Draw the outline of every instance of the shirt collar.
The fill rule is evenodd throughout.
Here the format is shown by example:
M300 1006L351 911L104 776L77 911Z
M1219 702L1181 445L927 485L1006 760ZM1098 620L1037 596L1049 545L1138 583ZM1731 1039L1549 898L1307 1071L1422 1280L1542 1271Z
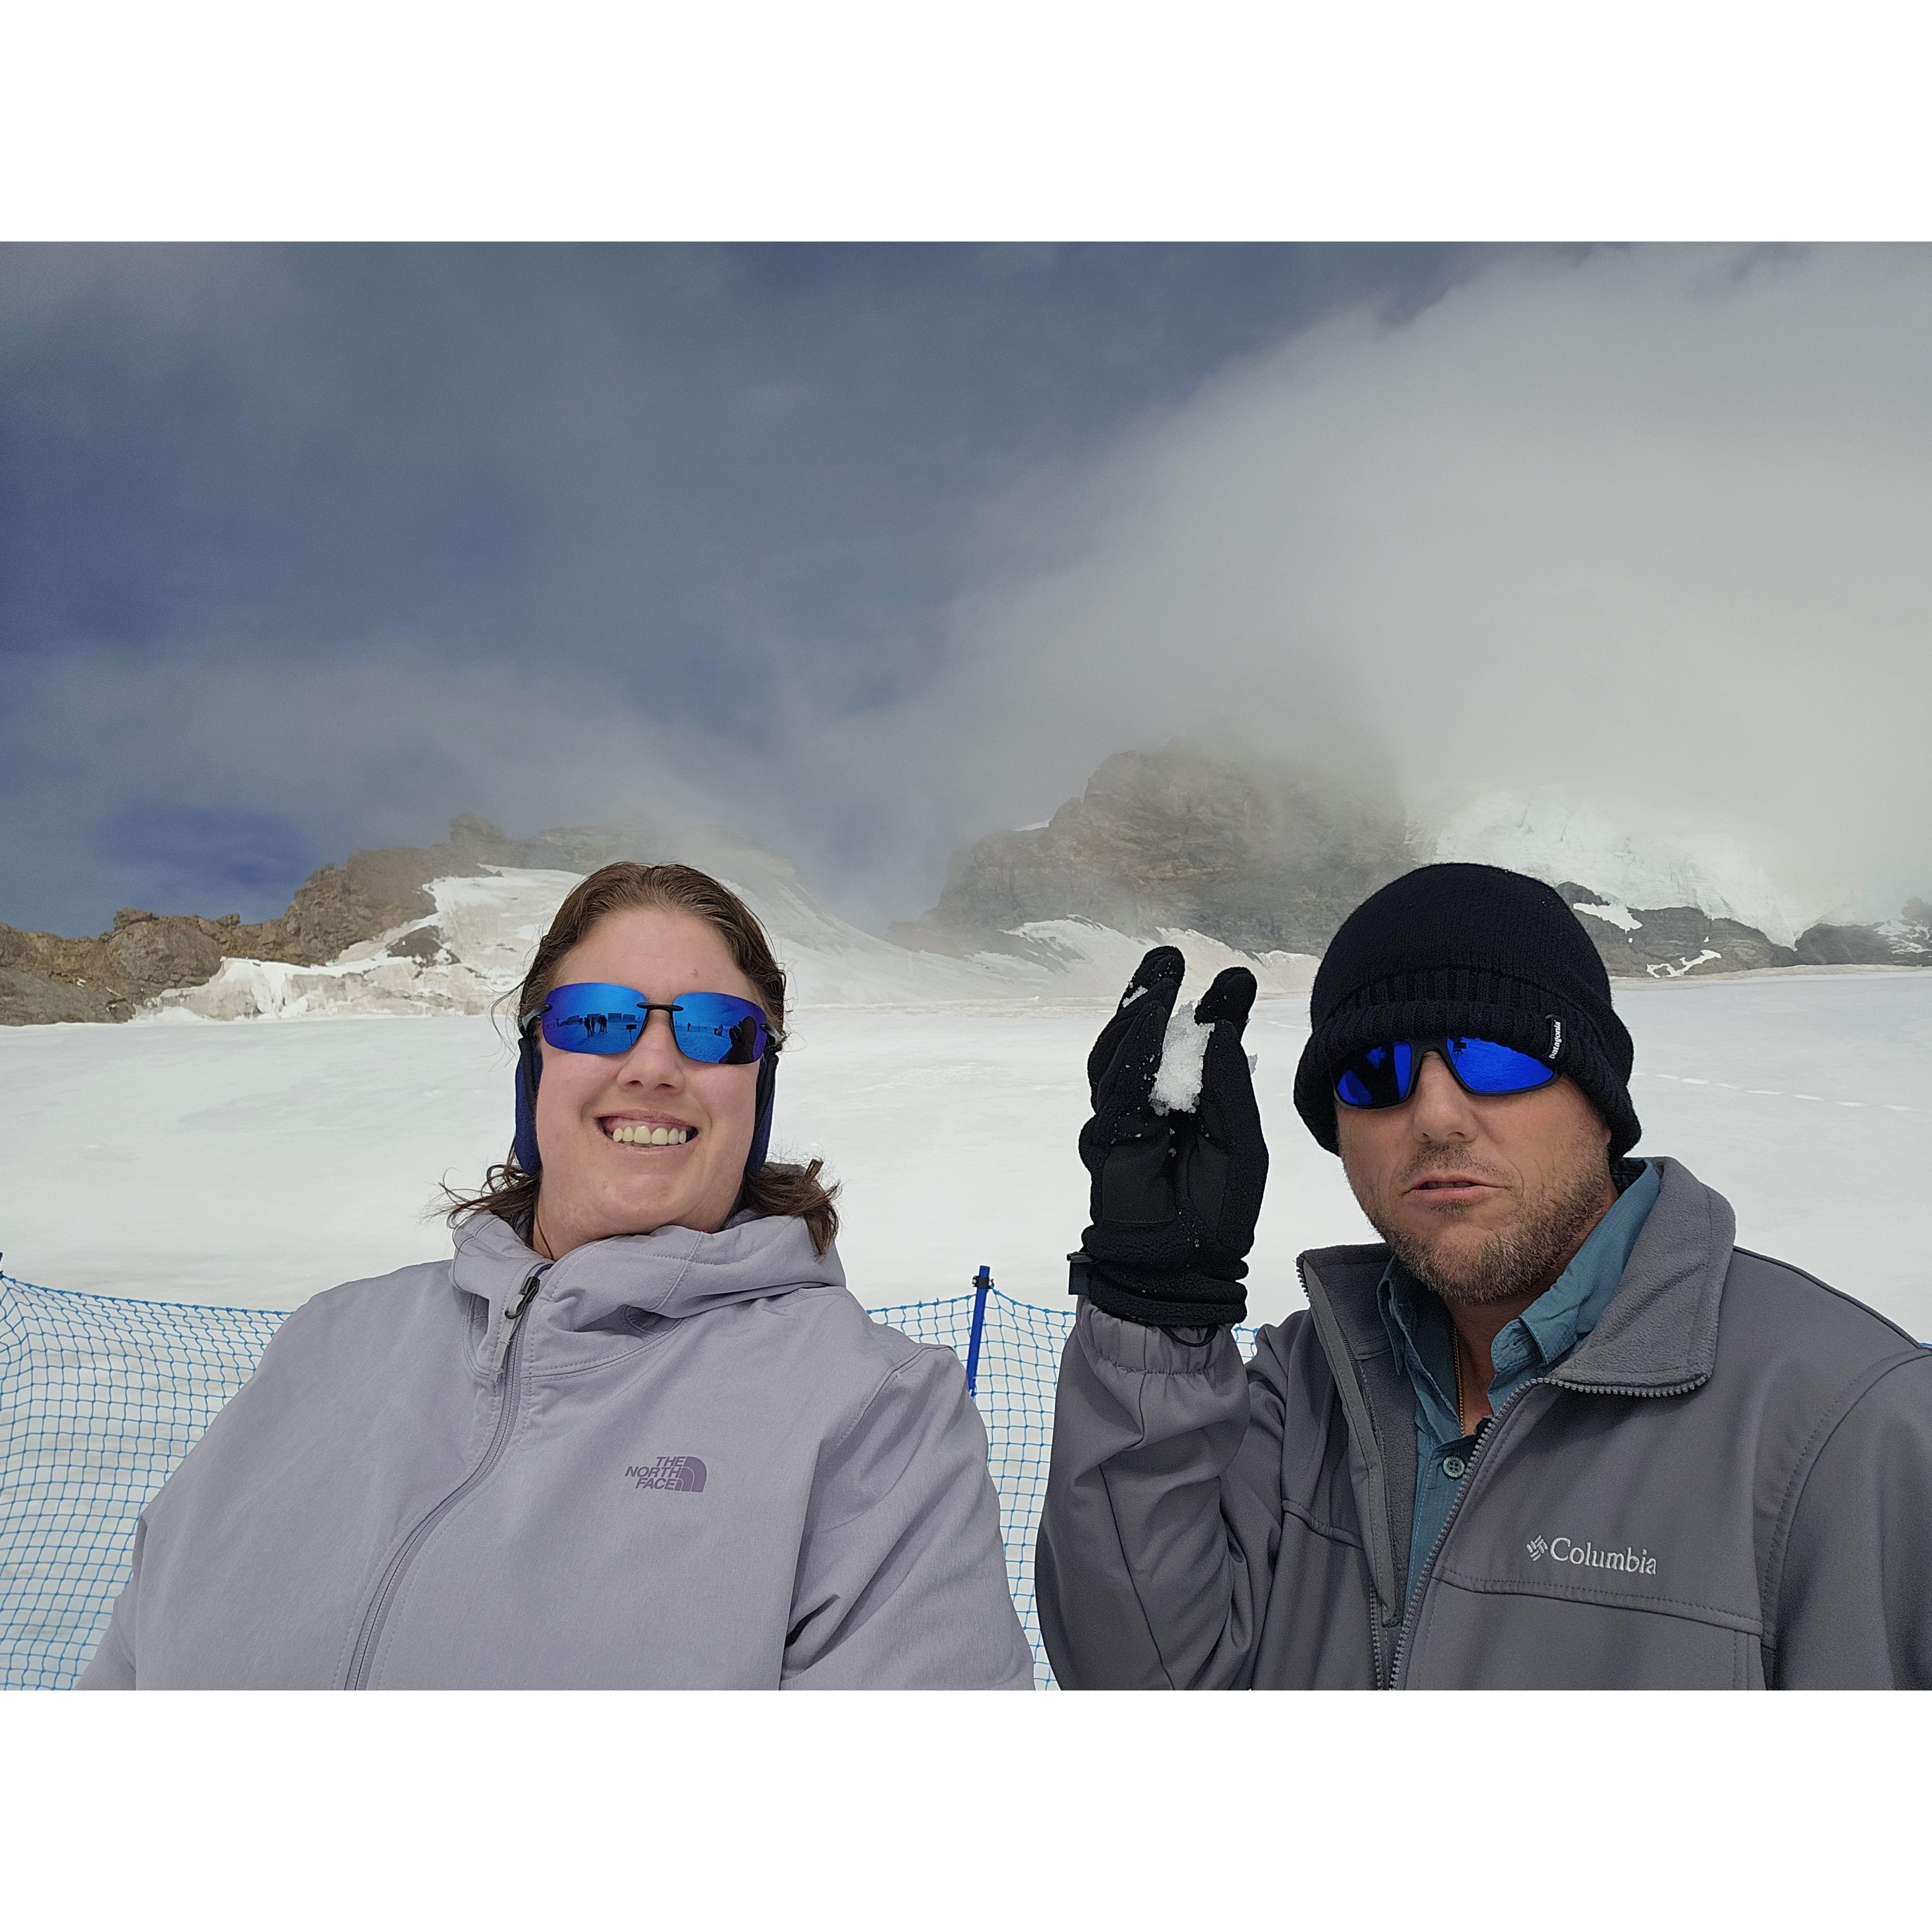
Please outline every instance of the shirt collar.
M1595 1227L1555 1283L1517 1318L1535 1344L1543 1366L1550 1366L1567 1354L1595 1327L1616 1292L1635 1244L1658 1194L1660 1180L1654 1168L1646 1162L1642 1174L1628 1186Z
M1420 1286L1392 1256L1376 1287L1376 1300L1390 1344L1436 1434L1446 1441L1460 1435L1461 1430L1455 1400L1453 1348L1448 1316L1438 1298Z
M1564 1358L1594 1328L1613 1298L1661 1185L1655 1166L1648 1163L1586 1238L1556 1282L1498 1334L1492 1350L1492 1389L1529 1370L1546 1370ZM1419 1284L1392 1256L1377 1286L1377 1303L1394 1352L1427 1406L1448 1411L1452 1406L1453 1360L1448 1354L1447 1315L1437 1298Z

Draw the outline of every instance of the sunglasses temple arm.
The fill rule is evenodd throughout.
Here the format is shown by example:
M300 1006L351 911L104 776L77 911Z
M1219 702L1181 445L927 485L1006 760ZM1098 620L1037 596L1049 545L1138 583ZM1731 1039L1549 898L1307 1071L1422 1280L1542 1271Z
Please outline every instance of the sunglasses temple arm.
M535 1175L540 1171L541 1162L535 1126L536 1097L541 1070L541 1058L536 1027L526 1027L520 1046L516 1073L516 1101L513 1154L518 1168L526 1175Z
M769 1046L759 1062L760 1069L756 1091L754 1134L745 1169L747 1178L765 1164L768 1155L773 1106L778 1054Z

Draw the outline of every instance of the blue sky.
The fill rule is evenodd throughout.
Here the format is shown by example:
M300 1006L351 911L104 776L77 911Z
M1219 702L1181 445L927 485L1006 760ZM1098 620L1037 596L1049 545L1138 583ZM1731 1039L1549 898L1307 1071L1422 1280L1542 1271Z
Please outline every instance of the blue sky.
M753 832L773 838L812 799L788 794L783 766L799 732L890 710L945 674L952 611L1028 551L1034 505L1097 447L1186 398L1220 371L1345 308L1400 322L1481 266L1490 251L1444 247L1156 246L9 247L0 249L0 635L13 714L0 729L0 920L19 926L94 931L122 904L259 916L279 910L306 872L359 843L427 842L458 811L598 817L598 784L514 773L518 694L536 691L550 716L575 710L749 755L762 773ZM442 735L455 691L496 692L501 727L470 760ZM410 757L410 707L421 707L424 756Z

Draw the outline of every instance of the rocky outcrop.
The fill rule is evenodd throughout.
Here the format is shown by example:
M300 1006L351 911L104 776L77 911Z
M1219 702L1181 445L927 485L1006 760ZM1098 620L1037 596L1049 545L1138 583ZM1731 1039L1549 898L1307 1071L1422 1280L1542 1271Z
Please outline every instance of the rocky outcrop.
M584 874L617 858L640 856L651 836L638 828L562 828L527 839L513 838L482 818L466 814L452 821L448 840L429 847L356 850L342 866L326 866L310 875L296 891L288 911L279 920L238 929L230 955L315 965L336 958L348 946L430 914L434 906L427 887L435 878L482 875L491 866L552 869Z
M224 952L221 938L240 929L238 920L226 924L190 917L161 917L134 909L117 913L114 929L104 942L112 972L142 995L166 988L200 982L218 970Z
M1923 901L1909 902L1905 920L1878 925L1819 923L1807 929L1796 940L1796 958L1800 963L1814 965L1883 965L1932 966L1932 932L1910 916L1914 908L1923 908Z
M1118 753L1098 767L1080 798L1067 802L1045 826L992 834L955 856L937 905L917 920L893 926L891 937L907 946L956 952L1010 946L1014 929L1028 922L1077 918L1134 934L1184 927L1248 952L1319 952L1346 914L1370 892L1410 867L1402 811L1391 794L1347 790L1234 760L1208 747L1178 742L1156 752Z
M1556 889L1578 916L1612 976L1669 978L1792 965L1799 961L1794 950L1778 945L1756 928L1732 919L1712 916L1694 907L1628 908L1574 881L1564 881Z
M136 908L119 911L110 932L94 938L74 939L0 926L0 1024L23 1024L64 1020L116 1021L127 1018L140 1002L166 988L198 984L218 970L224 953L224 940L242 928L236 918L217 922L194 916L161 917Z
M29 969L0 966L0 1024L20 1025L78 1022L110 1022L128 1018L133 1010L133 1003L124 992L82 981L69 981ZM12 928L0 928L0 938L37 938L43 935L18 934Z
M561 828L529 839L514 839L484 819L467 814L452 821L448 840L430 847L355 850L343 866L324 866L304 880L280 918L245 925L232 913L217 919L123 909L109 932L94 938L70 938L0 926L0 1024L124 1021L144 1002L166 991L204 984L232 957L316 966L338 958L346 949L428 915L435 909L428 886L435 878L480 875L494 866L586 873L617 857L646 856L655 836L640 828ZM433 956L442 943L431 934L416 942Z
M1792 948L1777 944L1757 928L1734 920L1712 916L1695 908L1632 908L1622 906L1573 881L1557 888L1579 916L1612 975L1665 977L1794 966L1932 966L1932 906L1921 900L1909 901L1900 920L1881 924L1815 924L1801 934Z

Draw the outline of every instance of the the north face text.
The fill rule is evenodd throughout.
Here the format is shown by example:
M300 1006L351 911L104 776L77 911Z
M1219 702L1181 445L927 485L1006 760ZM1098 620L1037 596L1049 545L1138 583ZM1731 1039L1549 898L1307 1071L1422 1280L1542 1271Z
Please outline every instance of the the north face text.
M706 1466L700 1459L689 1456L659 1456L653 1463L628 1466L625 1475L634 1480L637 1488L700 1492L706 1487Z

